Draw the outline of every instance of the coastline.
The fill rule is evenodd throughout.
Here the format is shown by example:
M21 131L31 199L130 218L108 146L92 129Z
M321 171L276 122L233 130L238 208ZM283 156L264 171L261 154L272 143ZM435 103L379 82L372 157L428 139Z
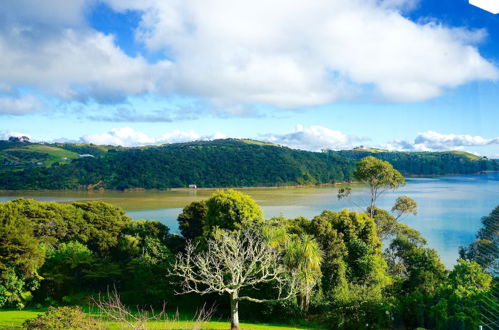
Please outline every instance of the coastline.
M237 189L246 190L269 189L280 189L329 187L354 186L359 186L363 184L357 181L350 182L345 182L298 185L287 185L265 186L242 186L220 187L204 187L190 188L186 187L164 188L160 189L156 188L151 189L143 188L130 188L122 190L116 189L107 189L103 188L95 189L24 189L16 190L0 189L0 193L31 192L38 192L43 193L54 192L83 193L94 193L96 194L108 192L126 193L131 192L150 192L173 191L201 191L218 190ZM463 174L462 173L450 174L439 174L417 175L406 175L405 179L416 178L427 178L450 177L454 177L472 175L482 175L490 173L495 173L499 171L482 171L484 172Z

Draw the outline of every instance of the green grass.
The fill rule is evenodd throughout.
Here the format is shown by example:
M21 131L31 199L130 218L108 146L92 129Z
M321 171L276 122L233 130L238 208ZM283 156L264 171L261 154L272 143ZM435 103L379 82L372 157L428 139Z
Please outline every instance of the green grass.
M0 329L19 329L25 320L35 318L40 314L44 313L47 309L28 309L24 310L0 310ZM180 315L180 316L178 321L151 321L146 324L149 329L163 329L174 328L191 329L195 324L195 322L191 321L193 319L192 315ZM264 323L252 323L240 322L240 329L253 329L257 330L262 329L282 330L287 329L311 329L311 325L306 327ZM229 329L231 324L227 321L215 320L203 323L202 329ZM102 323L105 329L121 329L126 328L121 323L107 321ZM90 313L95 315L95 313Z
M9 328L21 328L22 323L27 319L36 318L37 315L44 313L47 309L28 309L24 310L0 310L0 329Z
M467 158L471 160L479 160L482 158L480 157L475 155L467 152L461 151L450 151L448 152L457 155L465 156Z
M265 142L249 139L236 139L246 144L260 145L271 146L276 146L276 145L270 142Z
M51 146L43 145L27 145L22 147L12 148L6 149L1 151L0 156L12 160L18 158L8 153L10 152L33 153L40 154L39 158L35 157L30 157L29 156L30 160L38 161L42 161L45 166L49 166L56 162L64 163L68 161L62 161L63 156L69 159L74 159L78 158L78 154L61 148ZM42 157L46 154L46 158ZM19 160L23 161L22 159Z

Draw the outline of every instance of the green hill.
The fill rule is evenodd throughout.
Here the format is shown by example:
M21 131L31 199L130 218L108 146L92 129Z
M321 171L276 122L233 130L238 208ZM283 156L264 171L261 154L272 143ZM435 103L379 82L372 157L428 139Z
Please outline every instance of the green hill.
M293 149L253 140L224 139L220 140L182 143L134 148L130 148L76 144L40 144L0 141L0 189L126 189L133 188L162 189L186 187L190 184L195 184L199 187L225 187L303 185L345 182L353 180L352 174L356 163L360 158L371 155L390 162L405 175L433 175L477 173L488 170L499 170L499 162L460 152L391 152L380 150L361 149L345 151L311 152ZM83 154L89 154L94 157L77 157ZM42 164L32 165L34 161Z

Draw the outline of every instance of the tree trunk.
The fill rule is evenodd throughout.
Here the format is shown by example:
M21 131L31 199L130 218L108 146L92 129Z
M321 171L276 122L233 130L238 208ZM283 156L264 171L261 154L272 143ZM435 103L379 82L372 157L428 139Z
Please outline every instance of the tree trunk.
M238 308L238 294L239 293L235 292L230 295L231 312L231 330L235 329L239 329L239 325Z
M376 192L371 186L371 195L370 212L370 217L373 218L374 218L374 214L375 208L374 210L376 198Z

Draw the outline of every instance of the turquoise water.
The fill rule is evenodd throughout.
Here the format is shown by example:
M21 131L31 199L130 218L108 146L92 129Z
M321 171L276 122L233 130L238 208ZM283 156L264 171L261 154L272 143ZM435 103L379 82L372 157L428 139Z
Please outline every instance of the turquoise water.
M418 215L405 217L401 221L419 230L428 241L428 245L438 251L447 267L453 265L458 255L458 247L469 243L474 240L475 235L481 224L479 218L490 213L499 203L499 173L489 173L481 175L454 176L431 178L408 178L405 186L394 192L388 192L379 199L378 207L390 209L398 196L406 195L414 199L418 205ZM45 201L103 200L125 208L129 216L136 219L151 219L158 220L170 227L171 232L178 233L177 216L185 205L193 201L208 198L214 190L182 191L148 192L132 192L128 193L112 192L97 193L79 192L0 192L0 201L5 201L20 197L32 198ZM338 201L336 197L337 187L305 187L304 188L254 189L247 189L243 191L252 196L262 208L266 217L281 216L289 218L303 216L310 218L321 213L324 209L339 210L346 208L360 211L368 202L368 192L366 188L360 187L354 188L350 199Z

